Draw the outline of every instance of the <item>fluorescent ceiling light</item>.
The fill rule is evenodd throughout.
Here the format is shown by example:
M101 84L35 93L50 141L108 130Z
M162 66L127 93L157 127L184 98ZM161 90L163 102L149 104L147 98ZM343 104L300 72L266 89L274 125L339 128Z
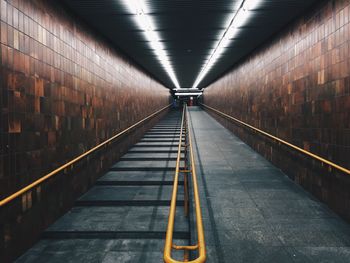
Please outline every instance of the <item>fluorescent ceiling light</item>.
M194 92L190 93L175 93L175 96L193 96L202 95L202 92Z
M121 0L131 13L135 14L134 18L139 28L142 29L146 39L152 50L155 54L158 60L162 66L169 76L176 88L180 88L179 84L170 61L169 57L166 52L162 42L160 41L160 37L157 31L156 32L153 20L151 16L147 14L147 9L145 4L145 0Z
M172 90L177 91L183 91L194 92L198 92L198 91L202 92L204 90L202 89L194 88L196 89L190 88L182 88L178 89L176 88Z
M263 0L246 0L245 2L244 0L243 7L243 8L249 11L258 8L262 1Z
M195 81L192 88L196 88L224 52L226 47L228 47L232 40L237 34L239 32L239 28L245 25L249 19L251 15L250 11L256 9L260 4L263 0L242 0L237 11L233 14L229 24L224 33L220 39L216 44L214 49L207 59Z

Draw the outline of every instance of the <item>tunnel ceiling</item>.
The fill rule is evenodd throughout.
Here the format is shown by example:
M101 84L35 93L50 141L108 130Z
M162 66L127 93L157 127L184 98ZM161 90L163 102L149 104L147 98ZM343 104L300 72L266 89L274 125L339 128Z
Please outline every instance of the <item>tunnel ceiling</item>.
M145 0L149 15L153 18L158 33L169 56L181 88L191 88L204 62L210 54L226 28L228 20L236 10L241 1L209 0ZM89 25L106 37L116 46L169 88L174 88L174 84L160 64L148 44L142 32L133 19L134 15L128 11L121 0L63 0L68 8L81 18ZM197 87L205 87L219 77L241 59L260 45L289 22L307 10L316 0L264 0L258 9L254 10L251 18L229 45L223 55Z

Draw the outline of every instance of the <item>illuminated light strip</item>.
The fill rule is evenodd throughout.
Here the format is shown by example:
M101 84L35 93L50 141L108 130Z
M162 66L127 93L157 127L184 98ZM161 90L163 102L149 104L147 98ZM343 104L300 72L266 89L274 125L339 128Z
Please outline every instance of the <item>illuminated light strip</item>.
M254 9L258 7L263 0L242 0L242 1L237 12L233 14L228 27L226 29L221 39L217 43L215 48L208 58L206 64L202 68L193 85L192 88L196 88L220 57L224 51L231 41L232 38L239 32L239 28L243 26L248 20L251 14L249 11Z
M182 88L178 89L176 88L172 90L175 91L181 91L196 92L201 92L204 90L202 89L185 88Z
M202 92L195 92L191 93L175 93L175 96L195 96L202 95Z
M131 13L135 14L135 19L137 24L144 32L145 36L157 58L169 76L176 88L180 89L180 86L173 69L172 65L170 64L170 60L160 39L159 34L155 30L154 24L151 16L147 15L147 9L144 0L121 0Z

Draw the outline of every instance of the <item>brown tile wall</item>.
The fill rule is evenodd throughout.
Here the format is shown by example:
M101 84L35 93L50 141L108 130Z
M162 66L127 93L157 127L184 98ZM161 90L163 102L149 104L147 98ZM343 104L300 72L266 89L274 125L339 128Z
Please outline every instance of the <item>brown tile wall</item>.
M0 0L0 124L0 199L33 181L54 168L87 150L169 103L169 93L167 89L149 76L110 46L106 41L70 15L60 6L59 1L33 0ZM5 210L0 210L1 225L0 230L0 255L5 247L8 261L33 242L41 230L67 209L77 195L85 191L104 169L137 140L149 125L145 125L137 132L129 135L120 143L96 154L96 159L74 168L74 177L65 180L63 176L53 180L42 188L38 188L24 196Z
M310 11L292 24L214 83L207 87L204 94L204 103L252 125L345 167L350 169L350 1L321 1ZM276 144L215 116L255 149L285 171L291 177L350 221L350 191L349 176L338 174L323 167Z

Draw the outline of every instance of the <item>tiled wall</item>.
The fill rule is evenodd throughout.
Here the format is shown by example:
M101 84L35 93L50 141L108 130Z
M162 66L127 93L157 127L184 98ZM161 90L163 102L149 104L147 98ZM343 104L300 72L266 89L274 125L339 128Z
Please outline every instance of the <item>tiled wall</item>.
M135 66L99 36L66 12L60 5L59 1L33 0L0 0L0 16L1 20L0 33L1 40L0 53L0 176L0 199L85 151L169 103L169 93L167 89ZM51 211L40 208L49 214L49 219L33 214L25 221L33 224L16 235L22 235L32 227L36 233L51 221L58 215L51 204ZM2 249L15 239L14 229L19 230L20 226L13 224L0 229ZM23 197L20 210L28 210L35 198L40 199L40 187L37 192ZM129 146L140 135L123 138L129 142L118 146L112 154L98 157L104 159L117 156L116 152L121 151ZM97 178L100 163L90 166L89 178ZM73 190L80 192L87 186L82 182L76 181ZM26 215L13 214L12 221L23 222ZM50 191L59 192L56 188L53 184ZM51 199L59 199L53 194Z
M86 30L63 12L59 6L52 7L45 3L50 1L27 1L23 0L11 1L0 0L1 6L1 113L1 144L0 197L27 183L68 159L88 149L167 104L169 91L127 61L97 36Z
M291 24L275 37L214 83L205 89L204 102L209 105L230 115L299 146L345 167L350 169L350 22L350 1L322 1L301 18ZM225 121L221 120L254 148L275 164L285 170L293 179L301 184L319 198L323 200L339 213L350 220L350 189L349 179L344 175L335 175L333 171L321 167L316 171L317 165L280 147L273 142L269 142L258 136Z

